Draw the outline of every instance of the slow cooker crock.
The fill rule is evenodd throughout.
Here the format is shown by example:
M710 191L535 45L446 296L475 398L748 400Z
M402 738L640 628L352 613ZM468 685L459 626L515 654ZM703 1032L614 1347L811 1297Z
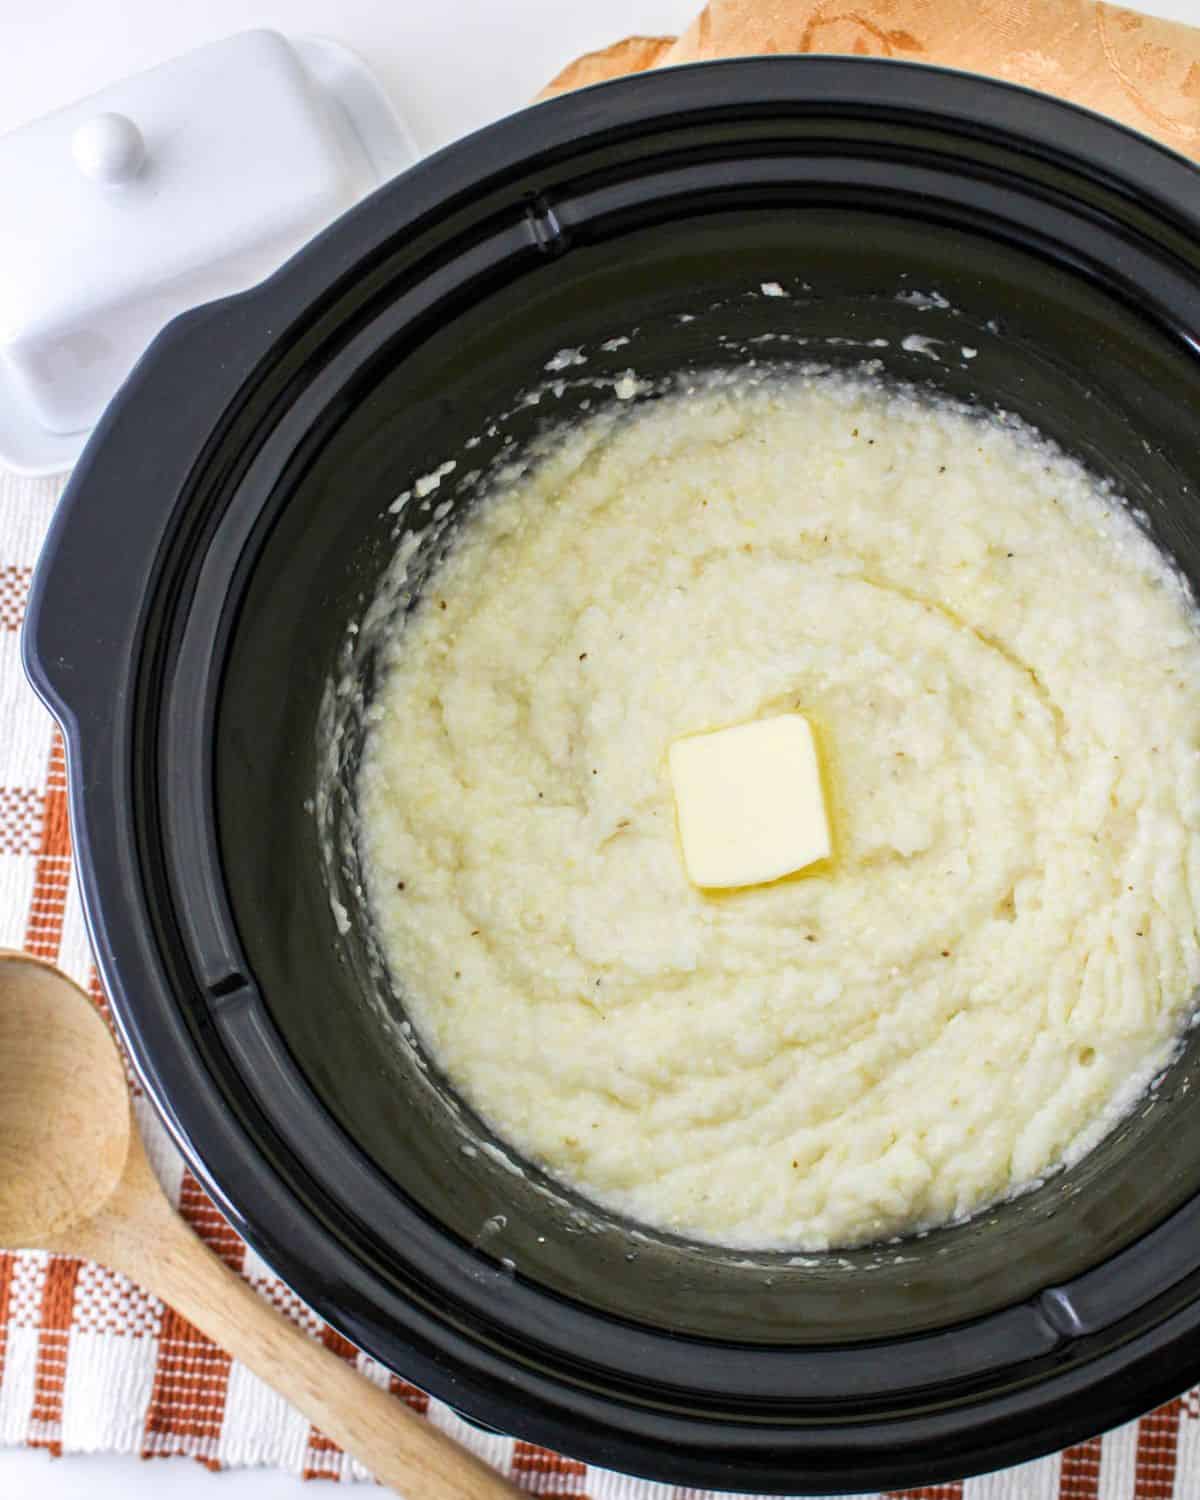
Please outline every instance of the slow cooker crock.
M1112 123L1032 93L922 66L853 59L776 58L717 63L623 80L524 111L430 158L345 216L259 289L181 317L157 340L101 423L62 500L33 588L24 642L29 675L66 735L74 837L96 957L138 1074L190 1162L232 1223L315 1309L359 1346L475 1419L589 1460L664 1480L766 1492L861 1490L921 1483L1025 1460L1137 1414L1200 1376L1200 1095L1194 1038L1145 1104L1081 1164L971 1222L890 1246L826 1256L748 1255L640 1232L512 1161L395 1030L403 1015L356 912L354 853L328 867L315 815L322 695L348 659L369 698L372 658L347 646L396 546L395 497L449 457L459 469L404 520L472 502L472 479L608 389L627 367L654 378L748 358L858 366L1026 417L1119 486L1188 576L1199 581L1200 177L1187 162ZM587 362L538 400L525 399L565 348ZM337 751L345 804L362 728L349 718Z

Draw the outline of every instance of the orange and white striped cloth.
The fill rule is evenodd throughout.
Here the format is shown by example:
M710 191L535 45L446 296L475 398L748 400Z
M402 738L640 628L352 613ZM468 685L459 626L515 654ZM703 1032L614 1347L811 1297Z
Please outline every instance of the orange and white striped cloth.
M171 1310L104 1268L68 1258L0 1251L0 1445L31 1445L57 1453L120 1452L155 1457L188 1454L209 1467L271 1465L307 1477L350 1481L368 1476L240 1364L232 1361ZM58 482L21 480L0 471L0 905L0 947L21 948L57 964L105 1006L91 959L70 853L63 744L25 682L19 660L19 633L34 563L60 489ZM158 1173L181 1212L200 1235L263 1294L325 1342L535 1495L606 1500L708 1500L700 1490L672 1490L583 1465L522 1441L480 1433L442 1405L370 1362L301 1305L221 1218L173 1149L146 1102L134 1092L137 1117ZM1139 1421L1039 1462L976 1479L906 1493L924 1500L1200 1500L1200 1389Z

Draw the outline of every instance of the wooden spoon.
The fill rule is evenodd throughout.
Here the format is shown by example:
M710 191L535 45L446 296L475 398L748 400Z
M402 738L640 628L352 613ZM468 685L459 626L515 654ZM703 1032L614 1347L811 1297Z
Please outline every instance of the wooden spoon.
M268 1383L383 1482L418 1500L511 1500L518 1492L507 1481L272 1308L197 1239L172 1208L157 1182L133 1124L127 1086L119 1053L101 1017L81 989L53 967L22 954L0 951L0 1246L61 1252L104 1263L157 1295Z

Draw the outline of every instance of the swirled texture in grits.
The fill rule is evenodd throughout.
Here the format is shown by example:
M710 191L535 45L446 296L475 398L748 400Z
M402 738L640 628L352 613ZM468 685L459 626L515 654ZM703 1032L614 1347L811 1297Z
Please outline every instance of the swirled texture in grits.
M813 376L753 386L725 381L592 421L562 437L533 472L483 504L395 641L359 784L372 910L414 1023L450 1078L507 1140L585 1193L651 1224L734 1245L845 1246L966 1215L1090 1148L1170 1055L1200 976L1200 648L1187 594L1134 523L1077 465L1024 429L850 380ZM834 785L835 862L815 875L714 897L689 886L678 850L665 751L675 737L800 707L818 726Z

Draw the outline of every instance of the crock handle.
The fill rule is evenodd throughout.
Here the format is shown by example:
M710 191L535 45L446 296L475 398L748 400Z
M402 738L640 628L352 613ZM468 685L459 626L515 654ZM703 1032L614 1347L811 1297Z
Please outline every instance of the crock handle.
M548 95L646 68L752 54L828 53L886 57L977 72L1046 92L1111 116L1186 155L1200 160L1200 29L1090 0L901 0L865 0L850 6L843 0L711 0L681 37L633 37L574 61L544 91Z

